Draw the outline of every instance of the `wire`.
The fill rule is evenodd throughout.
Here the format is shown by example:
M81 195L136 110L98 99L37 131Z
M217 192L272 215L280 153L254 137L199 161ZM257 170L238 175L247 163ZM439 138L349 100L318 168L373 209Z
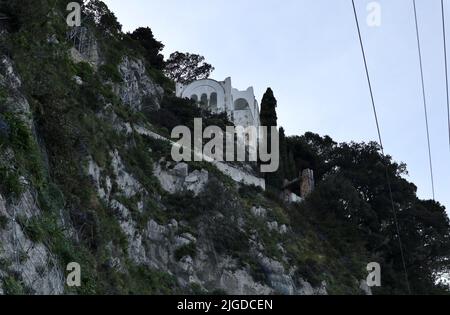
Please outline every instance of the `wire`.
M420 35L419 33L418 22L416 4L416 0L413 0L414 13L416 33L417 44L418 48L419 60L421 80L422 92L424 108L426 128L428 148L429 163L430 169L431 181L433 200L435 200L435 191L434 182L433 165L432 160L431 145L429 127L428 113L426 97L424 78L423 66L422 57L422 53L420 41Z
M359 21L354 0L352 0L353 10L357 28L359 40L361 48L367 79L371 97L372 106L376 123L379 139L380 144L385 166L387 183L394 221L397 234L401 257L405 278L406 283L409 294L411 294L411 290L406 264L404 252L403 245L400 233L400 229L394 203L392 187L387 163L382 140L381 132L374 96L371 82L368 67L367 60L363 43Z
M444 45L444 54L445 66L446 88L446 92L447 114L448 124L449 142L449 149L450 147L450 95L449 88L448 69L447 50L446 29L445 13L444 4L444 0L441 0L442 18L443 39Z

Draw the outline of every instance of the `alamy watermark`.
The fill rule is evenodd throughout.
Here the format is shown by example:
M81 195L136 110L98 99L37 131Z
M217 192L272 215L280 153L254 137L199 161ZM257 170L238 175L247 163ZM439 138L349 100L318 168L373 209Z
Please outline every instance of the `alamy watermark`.
M366 9L368 13L366 21L367 21L367 25L370 27L380 27L382 22L382 11L381 4L377 1L373 1L369 3L368 3L366 7Z
M369 273L366 280L367 282L367 286L371 288L372 287L381 287L381 268L380 264L375 262L372 262L367 265L367 270Z
M233 126L228 126L223 130L217 126L209 126L203 129L203 120L197 117L194 121L194 134L187 126L178 126L173 129L171 137L178 140L172 147L171 153L172 159L176 162L200 162L204 161L211 162L260 162L260 171L263 173L272 173L277 171L280 163L279 144L279 135L277 127L251 126L247 127ZM205 145L203 140L209 140Z
M71 27L77 27L81 26L81 7L80 3L76 2L69 2L67 6L66 10L71 12L67 15L66 21L68 26Z
M67 271L69 272L66 278L66 283L68 287L81 287L81 268L80 264L75 262L72 262L67 265L66 270Z

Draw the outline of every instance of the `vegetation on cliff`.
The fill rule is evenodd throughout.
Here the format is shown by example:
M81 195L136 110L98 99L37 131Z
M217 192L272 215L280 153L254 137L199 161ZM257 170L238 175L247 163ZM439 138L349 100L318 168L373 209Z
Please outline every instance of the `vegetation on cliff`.
M250 253L256 239L264 256L280 262L286 270L293 270L297 279L304 279L318 288L325 280L329 294L361 294L359 284L367 275L366 267L369 262L379 262L383 267L383 285L373 291L380 294L408 294L386 178L387 166L404 249L407 272L413 293L448 293L448 288L435 283L439 274L450 271L450 223L443 206L437 202L418 199L414 185L406 180L406 166L383 156L375 143L336 143L330 138L309 133L296 137L286 137L281 129L281 170L269 178L268 191L236 184L207 165L192 163L189 168L208 169L213 176L204 191L196 196L190 193L170 194L164 191L153 174L153 165L169 155L167 143L149 139L133 131L129 133L117 132L116 120L132 125L146 125L164 135L177 125L191 126L195 117L203 117L209 124L228 125L225 115L212 115L189 101L174 98L174 82L164 75L165 65L161 55L163 44L156 40L149 28L141 28L130 34L123 33L116 18L101 1L93 0L84 8L84 23L96 40L102 61L98 68L87 62L75 62L68 53L74 44L67 39L68 28L65 22L67 0L0 1L0 10L11 18L8 29L1 37L0 54L10 57L22 81L21 91L29 102L32 125L28 126L21 113L6 105L11 92L4 84L0 86L0 193L11 204L30 186L35 191L42 214L32 219L18 218L21 228L31 241L44 244L58 259L62 267L75 260L82 265L83 286L77 289L65 288L66 292L86 294L141 294L206 293L195 286L181 286L172 272L136 263L130 257L130 245L115 211L99 197L97 187L86 171L90 156L110 179L115 177L111 152L118 151L127 171L137 178L143 190L131 198L120 194L117 185L112 185L111 192L129 210L140 231L152 220L166 226L173 220L184 223L181 232L206 238L211 242L214 254L230 256L246 268L257 283L269 284L267 269ZM113 90L123 79L118 67L125 56L143 58L148 75L165 90L159 108L135 111L122 101ZM302 204L287 204L278 196L282 180L295 178L299 172L308 168L315 171L316 190ZM8 270L10 262L0 261L0 278L7 293L32 293L21 278ZM269 89L262 103L262 119L269 125L277 125L276 110L277 104L273 92ZM175 260L196 256L199 250L191 242L174 250ZM273 233L267 227L268 222L290 227L288 233ZM264 217L255 218L251 210L257 207L272 210ZM119 271L112 262L112 252L123 263ZM0 215L0 230L5 229L10 220ZM144 199L143 211L137 204ZM74 78L80 78L84 84L79 85ZM70 222L70 231L62 222ZM213 67L206 64L208 75Z

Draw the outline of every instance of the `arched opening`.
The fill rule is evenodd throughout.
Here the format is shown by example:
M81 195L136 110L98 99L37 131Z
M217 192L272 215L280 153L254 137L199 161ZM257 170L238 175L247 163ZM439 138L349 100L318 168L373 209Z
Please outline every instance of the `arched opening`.
M250 109L249 104L246 99L240 98L234 102L234 109L237 110L248 110Z
M208 107L208 98L207 94L202 94L200 101L200 105L203 107Z
M195 102L198 103L198 96L194 94L193 94L190 99Z
M211 111L216 111L217 109L218 101L218 97L217 93L213 92L210 97L210 103Z

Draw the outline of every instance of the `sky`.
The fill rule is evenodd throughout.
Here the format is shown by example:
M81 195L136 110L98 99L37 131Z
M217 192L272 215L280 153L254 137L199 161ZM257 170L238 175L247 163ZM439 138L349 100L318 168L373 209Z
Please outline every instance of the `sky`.
M104 0L118 18L125 31L132 31L138 27L149 26L157 39L165 44L164 55L168 56L175 51L201 54L216 68L211 77L219 81L231 76L234 87L241 89L253 86L259 102L267 87L271 87L278 101L278 124L284 127L288 135L301 135L308 131L330 136L337 142L378 141L377 132L353 12L351 0L129 0ZM426 132L412 0L355 0L356 4L386 153L399 162L406 162L409 172L407 179L418 186L419 198L432 200L432 194ZM435 182L436 199L450 209L450 152L447 119L443 42L440 0L417 0L417 7L422 50ZM366 23L369 13L366 6L371 2L377 2L381 8L381 26L372 28ZM450 47L450 1L447 1L446 13Z

